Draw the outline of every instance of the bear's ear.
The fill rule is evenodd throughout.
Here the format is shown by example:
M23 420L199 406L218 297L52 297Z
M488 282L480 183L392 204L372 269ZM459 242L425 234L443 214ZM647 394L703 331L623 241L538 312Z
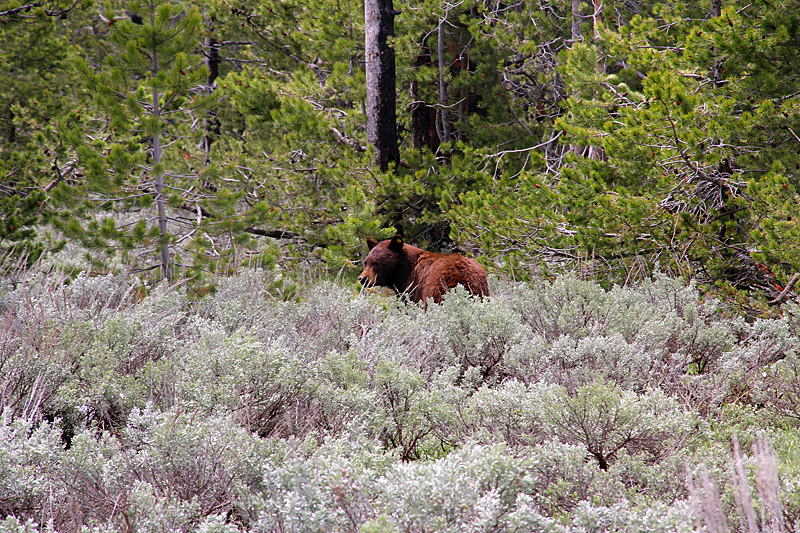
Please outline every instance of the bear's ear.
M398 233L392 237L389 245L389 249L393 251L398 252L402 250L404 244L402 238Z
M378 243L369 237L367 237L366 241L369 250L372 250Z

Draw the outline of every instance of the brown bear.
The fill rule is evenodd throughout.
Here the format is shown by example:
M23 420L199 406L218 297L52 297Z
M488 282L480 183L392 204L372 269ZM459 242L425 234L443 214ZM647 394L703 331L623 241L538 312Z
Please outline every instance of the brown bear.
M426 251L404 243L400 234L378 243L368 237L367 242L370 251L364 262L364 269L358 279L365 286L383 286L393 288L396 292L424 305L431 299L436 303L440 302L444 293L459 284L463 285L471 294L479 296L488 296L488 286L486 272L476 260L457 254L443 254Z

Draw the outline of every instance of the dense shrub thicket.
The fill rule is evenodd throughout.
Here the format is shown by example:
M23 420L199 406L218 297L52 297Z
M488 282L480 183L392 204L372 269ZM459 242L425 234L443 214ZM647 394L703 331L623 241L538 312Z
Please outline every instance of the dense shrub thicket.
M409 532L694 531L787 531L800 529L800 365L797 357L800 309L789 303L782 318L748 322L730 314L683 282L663 276L631 288L603 289L595 283L568 276L523 285L492 280L491 298L478 301L459 288L429 310L327 281L298 287L276 271L252 270L219 281L213 294L192 299L182 284L147 287L128 275L67 278L34 269L1 282L0 299L0 531Z

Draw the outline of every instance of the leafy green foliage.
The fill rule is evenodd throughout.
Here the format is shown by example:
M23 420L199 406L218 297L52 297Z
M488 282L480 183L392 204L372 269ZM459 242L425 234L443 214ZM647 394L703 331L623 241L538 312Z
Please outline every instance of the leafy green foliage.
M605 6L593 16L594 36L560 51L564 111L553 124L563 150L558 163L551 162L556 155L549 143L536 144L529 172L506 171L481 191L466 191L446 213L459 223L459 237L479 240L481 249L497 254L502 270L523 278L533 265L546 268L578 267L584 274L619 283L648 274L657 268L700 280L735 301L735 290L760 292L775 299L797 270L782 250L792 253L795 229L788 206L795 203L796 87L781 74L797 53L791 37L797 16L786 4L729 5L721 13L705 12L684 4L649 6L629 20L620 20L621 11ZM752 313L763 313L763 301Z
M47 189L71 172L71 163L58 131L70 118L71 103L62 96L78 90L79 84L71 65L78 52L53 19L38 13L24 23L4 23L0 46L4 51L0 64L0 83L5 89L0 96L0 169L3 179L0 189L0 212L2 216L0 227L0 249L4 255L9 254L24 258L29 265L34 263L46 249L57 251L63 246L57 242L48 242L42 227L52 212L52 205L48 205Z
M397 95L401 164L385 173L374 170L364 131L363 5L357 1L241 2L213 1L198 9L190 5L109 3L61 12L59 3L39 11L10 9L3 43L10 51L3 72L10 88L0 96L0 111L9 115L2 146L6 183L0 232L5 250L35 259L43 251L60 249L66 239L85 248L91 267L107 270L128 262L147 270L152 251L167 249L177 268L207 289L207 272L234 272L243 264L313 264L352 278L366 238L402 232L407 241L438 250L473 252L497 273L522 280L572 269L607 286L645 279L658 269L691 280L756 318L792 297L798 235L792 208L797 202L797 87L792 72L797 53L797 15L791 2L762 2L700 7L683 3L597 6L592 14L584 4L523 2L509 5L473 0L455 5L427 1L396 16ZM146 32L172 37L144 56ZM168 183L163 195L158 190L159 175ZM152 222L166 217L168 232ZM156 214L160 199L166 203L164 216ZM70 69L78 56L81 75Z

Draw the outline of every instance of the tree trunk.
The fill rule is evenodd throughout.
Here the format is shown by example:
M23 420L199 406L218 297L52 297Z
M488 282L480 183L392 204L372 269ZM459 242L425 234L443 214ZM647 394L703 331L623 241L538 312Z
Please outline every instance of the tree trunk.
M447 142L450 138L450 134L451 130L450 125L449 114L447 108L449 103L445 78L446 61L445 58L445 40L446 38L444 28L446 21L446 17L439 21L438 34L438 54L439 82L439 97L440 111L438 114L440 118L440 126L439 133L441 142Z
M411 128L412 144L415 149L420 150L424 147L428 147L433 152L437 151L439 144L439 138L436 125L437 113L435 107L431 106L420 100L417 81L412 81L410 85L410 92L412 100L411 109Z
M164 173L161 167L162 152L160 144L160 131L153 133L152 146L153 169L156 179L156 195L155 199L158 215L160 235L159 243L161 258L161 267L162 279L168 279L172 277L165 201L164 196ZM153 34L150 44L151 62L151 75L154 79L161 67L158 60L158 44L155 34ZM161 93L157 85L153 83L152 92L152 116L159 120L161 111L160 104ZM155 12L150 12L150 25L155 23Z
M600 21L602 21L604 7L603 4L603 0L592 0L593 14L592 13L593 32L594 32L593 36L595 41L599 41L601 36L600 35Z
M581 0L571 0L571 46L573 46L577 43L583 40L581 24L582 20L581 9ZM573 144L570 148L572 152L579 156L582 155L582 150L581 146Z
M583 17L581 13L581 0L571 0L571 7L572 20L571 29L571 39L574 44L583 40L581 24Z
M593 14L592 13L593 36L596 44L601 38L599 31L600 26L599 21L602 21L603 13L603 0L592 0ZM605 160L606 158L604 148L592 145L591 145L588 147L587 158L594 160ZM598 64L597 68L599 73L606 74L605 59Z
M382 171L388 170L390 161L398 165L400 160L397 135L396 114L396 88L395 53L389 42L389 38L394 36L394 18L401 11L395 11L391 0L365 0L365 41L367 92L367 141L376 147L376 163Z
M157 131L153 136L152 142L153 168L157 169L156 178L156 202L158 215L160 234L161 270L163 279L170 279L172 275L168 237L166 212L164 196L164 175L160 168L161 158L160 135ZM156 117L160 114L159 101L159 91L153 87L153 113Z
M433 152L437 151L439 144L439 137L437 131L437 111L435 107L429 105L421 100L418 81L414 80L410 84L410 95L412 102L410 107L411 115L411 130L412 146L416 149L421 151L423 147L427 147ZM416 69L432 67L432 51L426 42L426 36L422 36L420 47L420 52L412 66Z
M204 89L205 94L210 95L215 89L215 82L219 74L220 54L220 45L213 37L206 37L205 42L205 60L208 72L208 75ZM215 110L210 109L206 111L205 131L202 142L202 146L205 157L205 165L208 166L211 162L211 146L214 140L220 136L220 123ZM214 28L209 28L210 32Z

